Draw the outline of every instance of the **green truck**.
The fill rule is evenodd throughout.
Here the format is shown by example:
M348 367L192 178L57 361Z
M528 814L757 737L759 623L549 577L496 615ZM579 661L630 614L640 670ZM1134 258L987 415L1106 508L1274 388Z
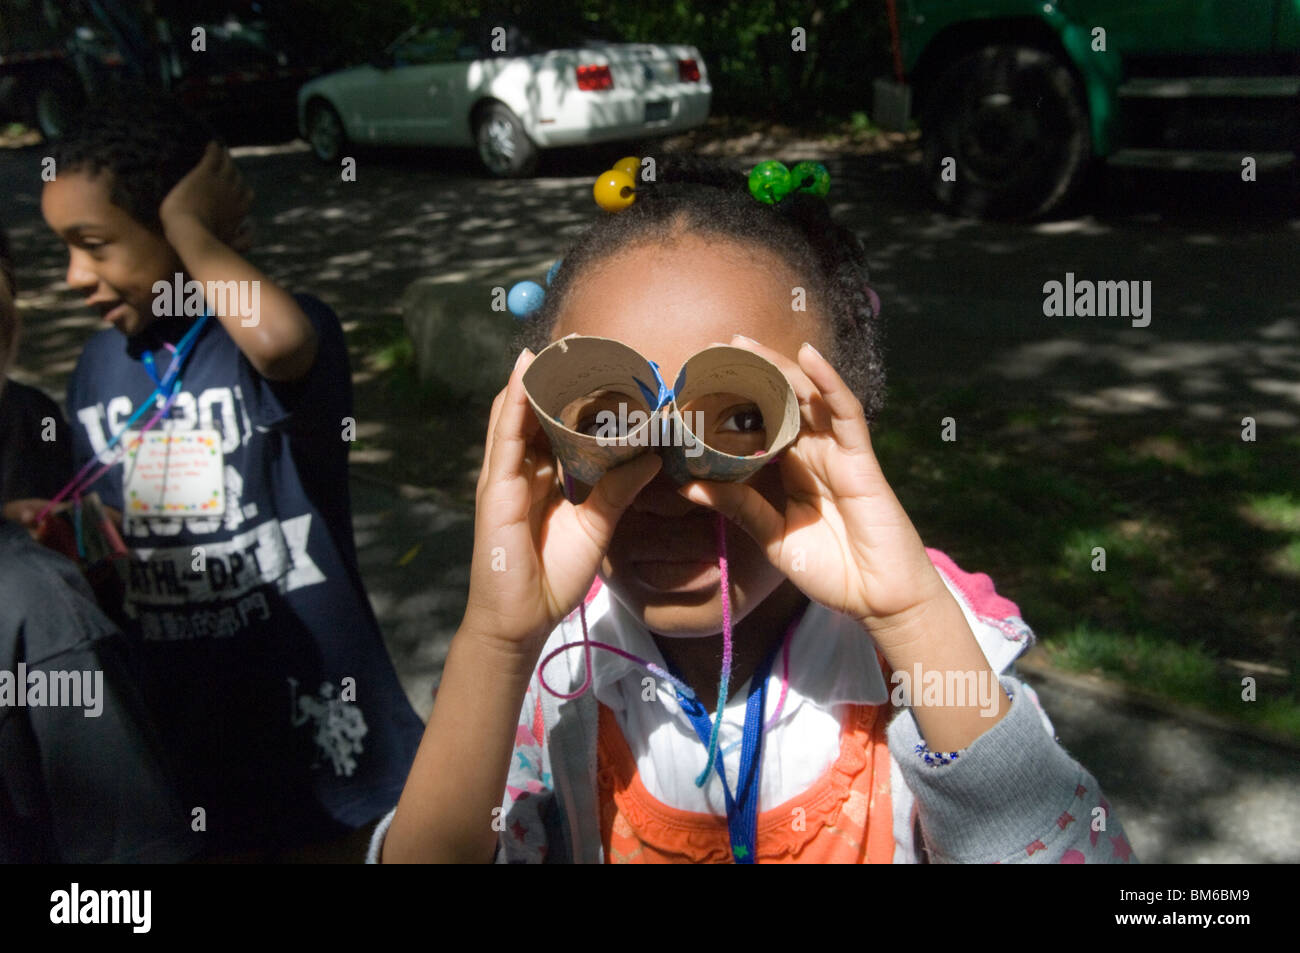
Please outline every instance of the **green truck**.
M1300 146L1300 0L895 0L896 82L877 82L877 114L916 115L923 136L925 172L932 193L948 208L966 214L1007 218L1039 218L1060 207L1075 192L1095 159L1120 166L1212 171L1243 177L1295 166Z

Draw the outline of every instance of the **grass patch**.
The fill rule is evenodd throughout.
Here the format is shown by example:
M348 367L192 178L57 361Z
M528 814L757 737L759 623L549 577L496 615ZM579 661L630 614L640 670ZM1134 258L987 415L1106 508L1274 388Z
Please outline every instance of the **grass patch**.
M1085 624L1074 627L1058 634L1049 646L1049 656L1063 669L1080 672L1100 672L1119 677L1130 684L1190 704L1198 704L1224 687L1217 661L1202 644L1180 645L1143 633L1128 635L1099 630Z
M1225 666L1203 643L1179 644L1145 633L1123 634L1082 624L1055 635L1047 647L1048 657L1062 670L1103 675L1145 691L1293 737L1300 737L1300 702L1293 679L1289 685L1282 681L1256 678L1255 700L1245 700L1243 680L1248 673Z
M1059 666L1100 673L1177 701L1300 737L1300 499L1293 487L1300 468L1300 440L1279 438L1265 446L1245 443L1172 412L1088 420L1056 401L1008 394L990 381L964 381L960 387L913 380L892 386L890 403L871 435L887 479L928 545L947 551L963 568L991 575L999 592L1014 601ZM1240 675L1224 667L1226 659L1255 659L1275 674L1260 679L1257 702L1242 703ZM943 441L941 420L956 420L956 441Z
M1263 526L1268 528L1300 532L1300 498L1288 493L1281 494L1257 494L1248 497L1245 507L1248 514Z

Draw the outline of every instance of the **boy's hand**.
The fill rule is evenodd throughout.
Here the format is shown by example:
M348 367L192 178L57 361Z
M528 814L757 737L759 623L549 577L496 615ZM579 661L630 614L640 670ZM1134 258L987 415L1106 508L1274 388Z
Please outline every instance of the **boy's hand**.
M258 374L271 381L286 382L302 380L315 366L319 342L312 322L292 296L241 256L252 243L248 220L253 194L225 148L215 141L209 144L201 161L175 185L162 202L159 212L165 239L173 248L191 279L209 288L211 282L240 285L238 308L209 301L205 302ZM244 289L252 295L250 308L244 309Z
M30 533L35 534L38 527L37 518L44 508L49 504L49 500L40 498L25 498L10 501L3 504L3 517L13 522L23 525ZM52 509L53 513L69 508L70 503L62 503Z
M159 216L164 226L188 218L200 224L218 240L232 247L244 246L242 250L247 249L246 224L254 194L244 180L225 147L213 140L208 146L201 161L173 187L160 205Z

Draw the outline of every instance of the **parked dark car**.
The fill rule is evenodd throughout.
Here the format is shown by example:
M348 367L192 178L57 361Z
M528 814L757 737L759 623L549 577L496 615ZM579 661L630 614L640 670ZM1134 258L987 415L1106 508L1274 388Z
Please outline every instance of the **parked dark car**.
M57 138L91 91L128 78L170 91L232 139L252 130L294 136L297 89L320 72L328 57L295 41L293 24L276 20L271 3L234 3L205 12L200 5L159 2L147 8L137 0L7 0L0 21L0 117L33 125L49 139Z

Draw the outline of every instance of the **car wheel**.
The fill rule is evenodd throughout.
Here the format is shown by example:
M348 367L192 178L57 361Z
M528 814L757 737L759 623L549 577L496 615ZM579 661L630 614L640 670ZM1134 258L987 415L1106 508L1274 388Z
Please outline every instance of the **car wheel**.
M538 158L538 149L527 135L522 125L512 111L502 104L488 105L479 115L475 129L475 137L480 159L489 173L497 177L506 178L528 176L535 170Z
M961 213L994 218L1037 218L1060 206L1077 190L1088 168L1091 149L1088 111L1083 88L1067 65L1049 51L1031 46L990 46L961 59L939 76L928 95L921 122L925 172L931 193L947 207Z
M47 141L55 141L65 135L72 120L84 102L84 97L75 77L60 73L50 73L40 77L32 102L33 116L36 126Z
M318 102L310 107L307 122L307 135L309 144L314 155L323 163L334 164L339 160L347 143L347 136L341 120L335 109L326 103Z

